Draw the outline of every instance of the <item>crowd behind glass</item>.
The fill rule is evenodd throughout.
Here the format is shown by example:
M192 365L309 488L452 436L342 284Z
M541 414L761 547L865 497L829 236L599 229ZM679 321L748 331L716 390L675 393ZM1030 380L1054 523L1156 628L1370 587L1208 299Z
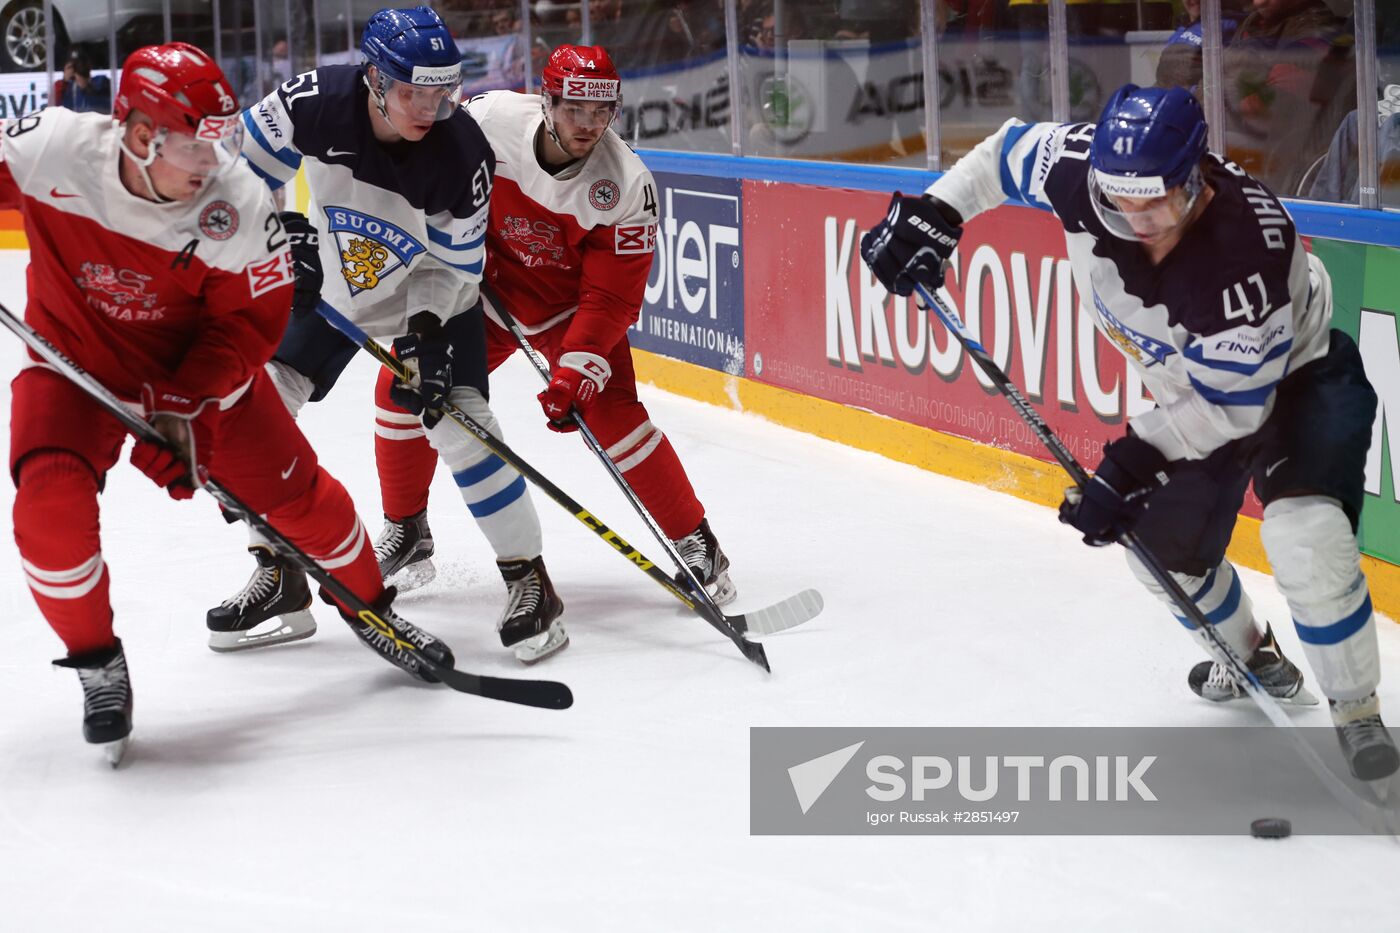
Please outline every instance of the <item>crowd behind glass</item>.
M1123 83L1182 85L1200 96L1216 123L1212 142L1285 197L1400 208L1400 2L1390 0L983 0L442 0L434 5L458 37L470 92L503 87L533 89L544 55L560 41L605 45L623 73L625 102L615 129L637 147L939 168L948 166L1005 119L1094 121L1108 93ZM140 45L170 37L194 41L216 53L247 104L296 73L320 63L356 61L359 29L382 0L148 0L122 4L121 21L103 20L108 0L18 0L0 12L1 60L8 109L20 113L26 90L36 102L97 111L111 108L110 65ZM1374 165L1379 195L1368 202L1360 181ZM1359 120L1376 120L1374 136Z

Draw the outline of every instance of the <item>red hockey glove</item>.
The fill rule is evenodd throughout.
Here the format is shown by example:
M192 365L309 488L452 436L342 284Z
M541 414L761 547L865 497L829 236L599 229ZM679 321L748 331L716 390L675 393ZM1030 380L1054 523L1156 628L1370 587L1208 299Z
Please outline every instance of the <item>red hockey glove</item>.
M203 479L199 458L208 454L213 430L212 422L218 412L217 404L206 406L207 400L196 400L168 387L154 387L147 383L142 390L142 403L148 419L164 440L164 444L138 439L131 452L131 462L173 498L179 500L191 498Z
M577 431L577 426L570 417L570 409L575 407L582 416L602 391L612 373L608 360L596 354L579 351L563 353L546 389L537 396L548 419L549 429L562 433Z

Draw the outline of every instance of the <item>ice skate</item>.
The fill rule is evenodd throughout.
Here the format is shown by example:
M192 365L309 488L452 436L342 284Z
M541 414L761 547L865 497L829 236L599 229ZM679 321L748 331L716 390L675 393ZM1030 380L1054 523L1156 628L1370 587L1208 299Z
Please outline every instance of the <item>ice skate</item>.
M1246 663L1265 691L1278 700L1301 706L1317 705L1318 699L1305 688L1303 673L1283 655L1269 626L1259 645ZM1244 689L1229 668L1212 661L1203 661L1193 667L1188 676L1188 686L1198 695L1213 702L1223 702L1246 696Z
M734 601L738 592L728 573L729 562L708 524L708 519L703 519L694 532L674 541L682 560L694 573L718 606L724 606ZM685 574L677 572L675 579L679 585L689 590L690 584Z
M397 594L395 588L389 587L373 608L381 624L370 622L351 612L342 610L342 615L363 643L391 663L418 679L431 683L439 681L420 660L422 656L443 667L455 668L455 660L449 648L433 635L402 618L392 609L392 603Z
M504 646L513 648L516 658L526 664L532 664L566 647L568 643L568 636L560 620L564 607L553 587L541 556L530 560L498 561L498 566L507 585L508 601L496 628Z
M83 736L87 742L102 746L109 764L115 768L120 764L128 745L132 726L132 689L121 640L117 638L112 647L53 661L54 666L76 669L84 692Z
M399 593L405 593L431 582L436 577L436 569L431 559L435 549L425 510L399 521L394 521L386 515L384 524L374 544L375 556L386 585L393 585Z
M264 544L248 548L259 564L247 584L236 594L208 612L206 622L210 632L209 647L216 652L228 652L285 643L311 637L317 628L309 609L312 599L305 575L278 557Z
M1367 697L1357 700L1329 700L1332 719L1338 735L1339 742L1350 771L1358 780L1376 781L1388 778L1400 768L1400 756L1392 738L1381 719L1378 698L1374 692Z

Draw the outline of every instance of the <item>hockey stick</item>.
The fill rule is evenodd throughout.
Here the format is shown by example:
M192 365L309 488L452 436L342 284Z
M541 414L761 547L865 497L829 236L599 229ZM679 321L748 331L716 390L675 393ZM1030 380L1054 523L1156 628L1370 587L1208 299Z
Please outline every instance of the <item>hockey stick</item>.
M745 639L747 624L744 616L708 615L691 594L683 590L654 563L517 454L506 444L460 408L449 403L444 410L453 421L489 450L522 474L590 530L733 642L745 657L766 671L771 671L762 645ZM323 300L318 311L335 327L376 359L402 383L407 383L410 374L392 353ZM821 609L819 597L815 609L802 601L800 595L772 609L814 615Z
M201 485L227 512L246 522L274 546L280 556L316 580L329 592L355 612L359 623L394 640L397 648L413 652L417 661L448 687L458 691L496 700L549 709L565 709L572 705L572 693L566 685L558 682L501 678L473 674L440 664L417 650L416 646L397 638L392 627L379 616L372 607L320 566L268 522L210 476ZM0 303L0 323L17 336L38 356L76 385L118 420L137 438L164 446L167 442L152 425L134 413L104 386Z
M1195 602L1135 534L1129 530L1118 539L1145 567L1182 613L1205 637L1212 660L1230 669L1259 708L1274 725L1287 730L1293 742L1313 771L1338 801L1365 825L1372 825L1366 816L1355 812L1353 804L1365 808L1369 815L1380 817L1388 832L1396 833L1396 812L1362 799L1336 776L1297 731L1275 698L1265 690L1240 656L1218 633ZM1077 486L1083 488L1090 480L1087 472L976 339L967 332L958 315L922 285L916 283L915 288L924 306L931 309L976 362L991 382L1059 463Z
M588 426L578 410L571 408L569 418L577 427L586 444L604 466L611 477L661 546L690 583L705 611L713 615L723 616L722 610L703 586L693 570L681 557L677 549ZM820 610L821 597L818 591L810 588L792 598L817 607L809 616L791 612L784 609L791 600L745 614L749 632L759 635L770 635L806 622ZM495 293L483 281L481 290L546 384L552 379L549 368L544 356L530 343L517 322ZM692 606L695 611L700 612L700 608Z

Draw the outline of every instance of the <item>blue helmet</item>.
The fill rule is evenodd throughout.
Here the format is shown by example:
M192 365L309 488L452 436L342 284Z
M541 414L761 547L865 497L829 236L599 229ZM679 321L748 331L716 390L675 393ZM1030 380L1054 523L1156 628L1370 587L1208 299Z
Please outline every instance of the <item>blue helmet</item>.
M419 69L417 77L422 78L422 70L460 68L461 55L448 29L437 13L428 7L421 6L410 9L383 9L373 14L366 23L361 42L361 51L367 63L375 65L384 76L409 84L439 83L415 79L415 69Z
M1141 88L1129 83L1116 91L1107 103L1095 129L1090 151L1089 183L1092 205L1111 232L1126 239L1142 239L1141 231L1134 233L1112 198L1165 198L1173 189L1182 188L1186 201L1178 207L1183 220L1203 186L1200 164L1207 151L1207 126L1201 104L1184 88Z
M381 9L367 20L360 47L366 64L376 66L377 80L370 83L368 72L364 76L380 114L393 125L391 110L409 121L440 120L450 117L461 100L462 58L454 40L439 15L427 6L409 9ZM393 96L399 105L390 104Z

